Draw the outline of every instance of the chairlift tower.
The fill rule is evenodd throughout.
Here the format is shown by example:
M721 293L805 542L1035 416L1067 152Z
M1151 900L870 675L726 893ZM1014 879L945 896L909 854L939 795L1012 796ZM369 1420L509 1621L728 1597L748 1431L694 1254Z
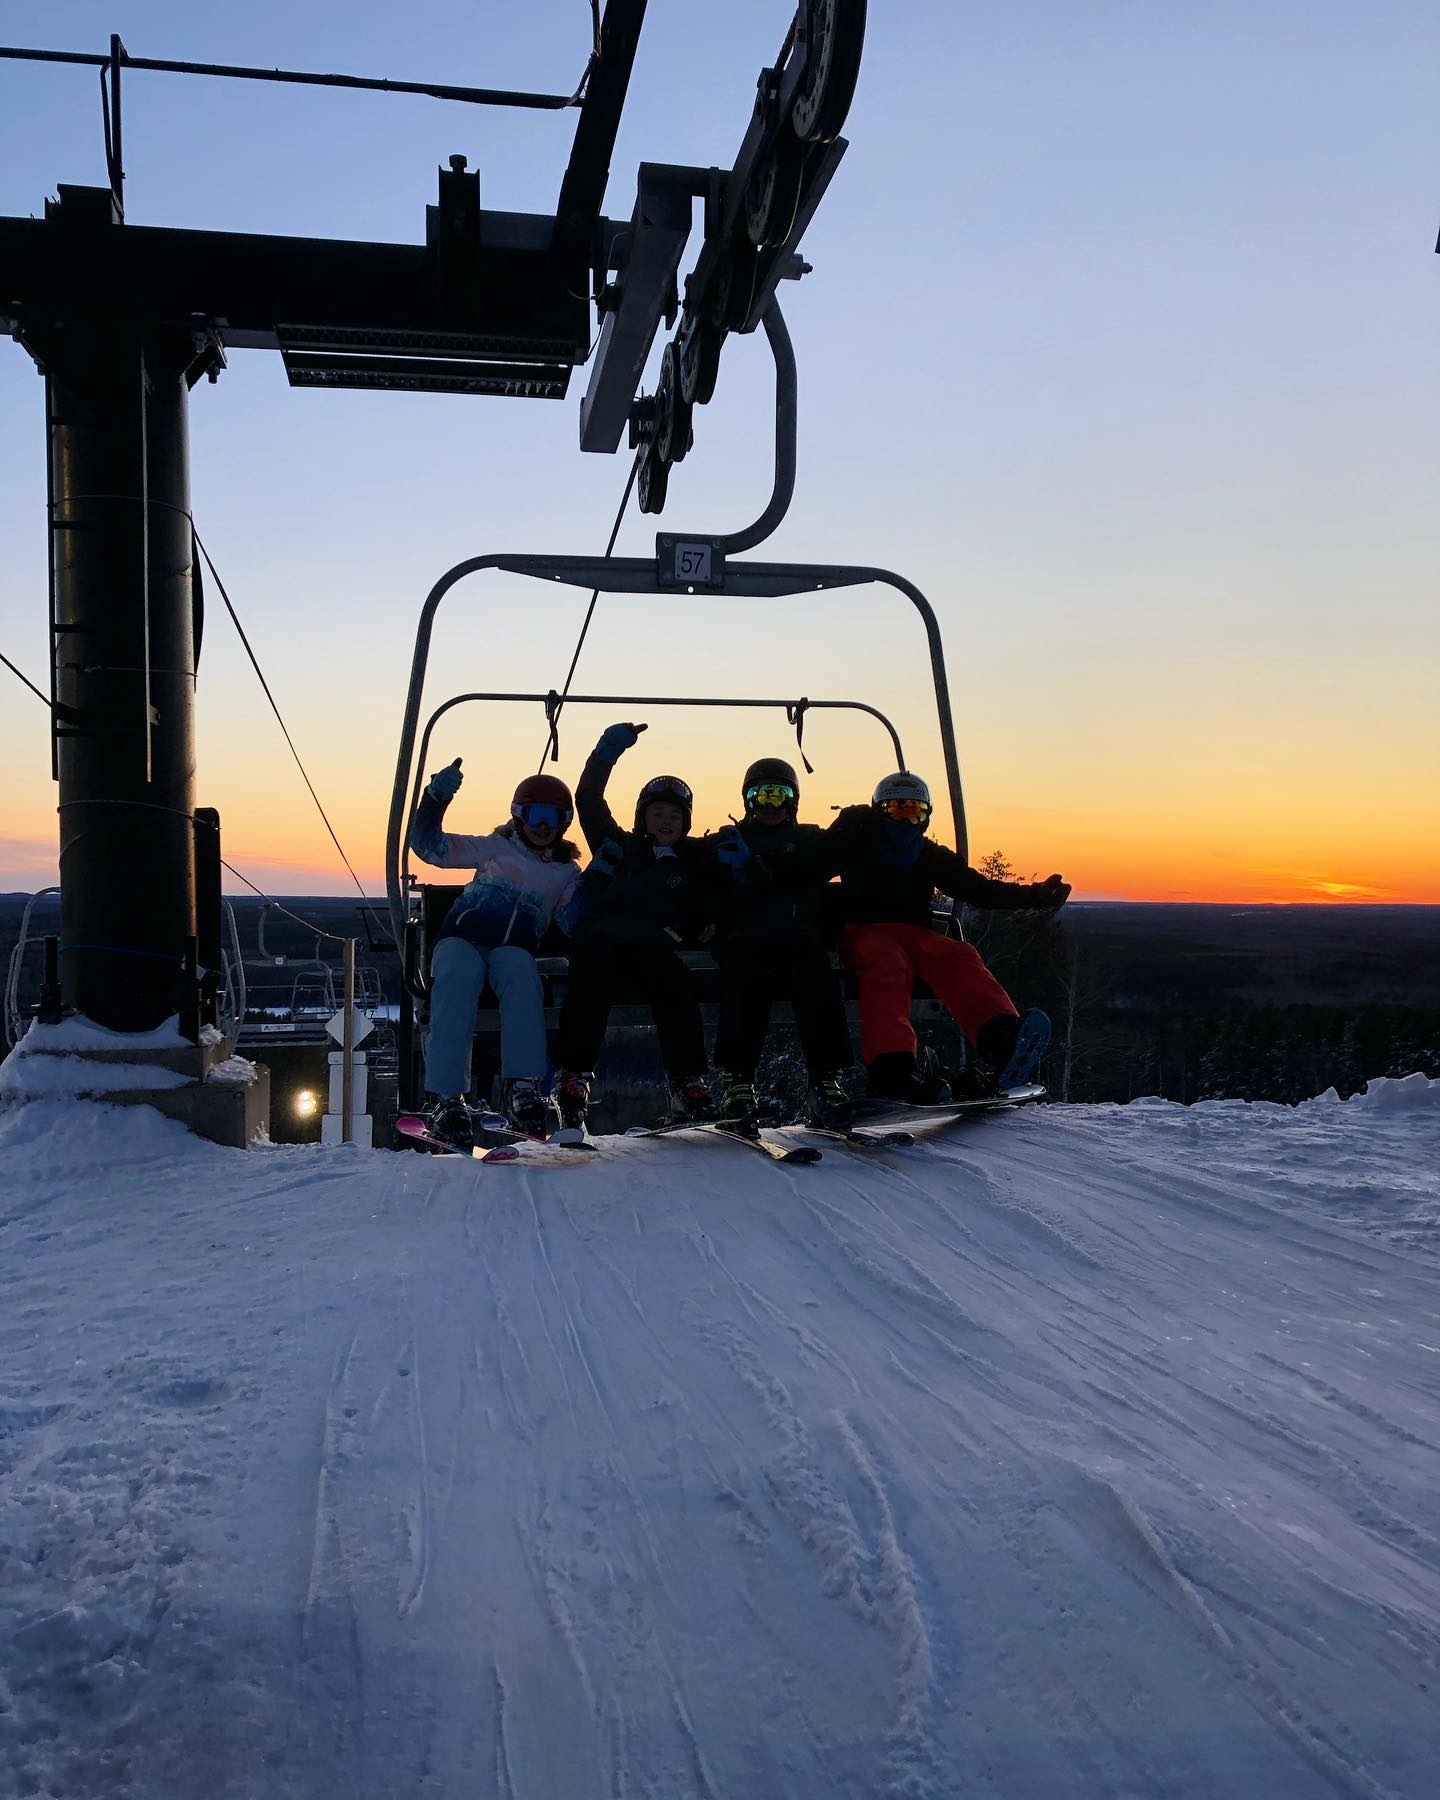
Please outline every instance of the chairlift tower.
M646 0L607 0L585 76L575 93L550 95L137 58L114 36L107 54L0 48L0 59L98 67L105 115L106 186L60 186L41 218L0 218L0 327L30 354L46 379L53 767L59 790L62 933L60 975L65 1003L112 1030L145 1031L178 1011L193 1034L204 1010L198 996L220 953L206 921L219 913L202 895L197 937L197 846L218 884L218 822L196 821L194 687L203 616L190 506L187 420L190 391L203 376L215 381L234 350L278 351L292 385L564 399L577 364L593 363L581 414L581 448L613 454L627 432L640 457L641 508L660 510L670 469L688 449L694 408L710 398L725 336L758 326L846 146L838 134L855 85L864 30L865 0L800 0L774 66L761 71L751 120L729 170L642 163L629 220L602 216L614 145L646 10ZM422 93L452 102L575 112L575 134L553 214L523 214L483 208L479 174L451 156L419 245L381 244L138 226L125 221L122 76L133 71ZM681 320L654 399L635 391L661 321ZM698 205L705 239L681 298L678 271ZM591 310L603 321L591 360Z

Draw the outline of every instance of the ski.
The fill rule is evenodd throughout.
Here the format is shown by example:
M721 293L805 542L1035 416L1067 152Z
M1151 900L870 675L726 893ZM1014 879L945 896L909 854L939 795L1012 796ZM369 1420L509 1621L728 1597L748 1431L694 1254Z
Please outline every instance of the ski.
M548 1139L526 1139L515 1143L484 1148L477 1145L473 1153L478 1161L488 1164L513 1164L532 1167L562 1167L588 1163L598 1155L598 1147L594 1142L576 1140L564 1141L552 1136Z
M563 1126L553 1133L546 1141L554 1145L576 1147L598 1152L599 1146L583 1124L582 1126Z
M760 1136L732 1128L719 1121L676 1121L649 1128L631 1127L625 1135L634 1137L661 1138L683 1131L700 1131L709 1133L757 1151L774 1161L799 1165L812 1164L821 1160L822 1151L808 1146L786 1147L772 1144Z
M881 1130L845 1130L815 1125L800 1120L799 1128L811 1133L831 1138L857 1149L868 1150L911 1147L917 1139L913 1132L901 1129Z

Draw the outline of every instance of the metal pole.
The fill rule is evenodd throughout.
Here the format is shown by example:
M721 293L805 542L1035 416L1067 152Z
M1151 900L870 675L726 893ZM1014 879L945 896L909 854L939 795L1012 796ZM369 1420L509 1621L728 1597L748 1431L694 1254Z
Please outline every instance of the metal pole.
M111 127L111 189L116 211L123 221L124 212L124 188L121 68L126 56L119 34L112 34L110 41L109 72Z
M579 107L581 102L576 96L475 88L333 74L213 64L131 56L113 35L111 55L0 46L0 59L102 67L122 65L135 70L176 73L409 94L486 105L556 111Z
M200 806L195 812L196 926L200 996L200 1024L218 1028L222 971L222 911L220 837L220 817L217 809Z
M63 1004L59 978L59 939L49 934L44 940L44 975L36 1016L41 1023L59 1024L63 1017Z
M188 329L75 322L38 334L37 350L50 379L56 612L55 643L62 911L62 975L67 1001L95 1022L120 1031L151 1030L173 1012L176 975L195 929L193 629L188 469L188 374L197 353Z
M356 939L347 937L344 948L344 994L343 1007L341 1143L352 1142L353 1079L352 1074Z

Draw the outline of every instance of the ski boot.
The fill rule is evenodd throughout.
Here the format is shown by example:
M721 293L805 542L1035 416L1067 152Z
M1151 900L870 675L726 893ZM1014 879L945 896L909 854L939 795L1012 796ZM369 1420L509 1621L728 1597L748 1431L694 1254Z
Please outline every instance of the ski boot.
M554 1100L542 1092L538 1078L516 1077L505 1080L502 1085L505 1111L514 1129L521 1134L539 1139L548 1138L561 1124L559 1108Z
M999 1015L985 1022L977 1034L975 1046L977 1054L995 1073L996 1086L1000 1094L1034 1081L1051 1036L1051 1022L1041 1009L1032 1008L1019 1015Z
M688 1077L670 1077L667 1081L670 1122L686 1121L697 1123L713 1121L718 1115L708 1082L702 1073Z
M427 1094L421 1113L427 1134L461 1152L468 1152L473 1148L474 1136L471 1112L465 1095L449 1096Z
M854 1103L845 1092L838 1073L814 1076L807 1092L803 1113L804 1122L823 1130L844 1133L849 1130L853 1122L855 1111Z
M716 1122L725 1128L751 1136L758 1135L758 1107L753 1081L741 1076L720 1072L720 1099Z
M867 1096L873 1100L894 1101L907 1105L920 1106L942 1104L951 1098L950 1086L932 1050L923 1046L918 1052L887 1052L875 1057L867 1067Z
M556 1076L553 1098L558 1107L562 1127L567 1130L585 1132L592 1077L589 1072L562 1070Z

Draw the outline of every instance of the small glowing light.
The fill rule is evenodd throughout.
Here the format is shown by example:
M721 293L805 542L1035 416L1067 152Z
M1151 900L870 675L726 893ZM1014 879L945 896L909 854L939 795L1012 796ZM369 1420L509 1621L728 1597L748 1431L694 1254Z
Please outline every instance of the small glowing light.
M316 1094L310 1090L302 1090L297 1094L294 1104L296 1113L303 1117L309 1117L316 1112L318 1103Z

